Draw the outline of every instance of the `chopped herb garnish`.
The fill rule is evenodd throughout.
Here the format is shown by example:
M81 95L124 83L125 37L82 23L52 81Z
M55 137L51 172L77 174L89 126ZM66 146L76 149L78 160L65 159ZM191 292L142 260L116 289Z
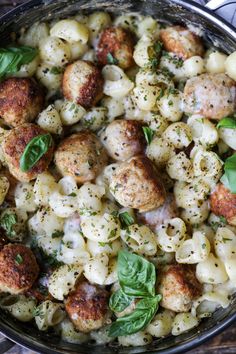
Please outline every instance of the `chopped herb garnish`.
M23 263L23 259L21 255L19 254L17 254L15 258L15 262L19 265Z
M120 221L123 227L126 227L131 225L134 224L135 221L133 217L127 212L122 212L124 213L120 213L119 216Z
M5 213L0 219L0 226L5 230L8 237L11 238L15 237L16 235L16 233L14 229L13 228L14 226L17 222L17 215L14 213Z
M57 230L53 232L51 236L53 238L58 238L64 236L64 232L59 230Z
M58 75L62 73L63 72L63 68L59 67L53 67L50 69L50 73L56 75Z
M108 53L107 56L107 60L108 64L115 65L117 65L119 63L117 59L110 53Z
M141 128L143 129L143 132L146 140L148 144L149 146L153 138L155 133L154 130L150 129L152 128L146 127Z

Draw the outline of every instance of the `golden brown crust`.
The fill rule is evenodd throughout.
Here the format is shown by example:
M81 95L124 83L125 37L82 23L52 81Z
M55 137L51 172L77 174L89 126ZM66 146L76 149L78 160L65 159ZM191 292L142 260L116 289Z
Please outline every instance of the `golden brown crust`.
M115 160L120 161L124 161L136 155L143 153L145 148L146 144L145 138L142 129L142 125L139 121L131 120L117 119L108 125L103 135L102 136L102 140L107 150L109 155Z
M203 74L187 80L184 90L184 111L188 114L199 114L207 118L219 120L224 117L231 114L235 111L236 107L236 82L230 78L225 74Z
M190 310L192 301L196 298L200 296L202 291L202 285L198 281L195 274L195 267L191 265L172 264L174 265L169 265L164 268L160 275L158 288L157 290L162 296L161 306L167 309L172 310L176 312L186 312Z
M96 136L92 133L88 131L82 131L72 135L63 140L57 149L55 153L55 162L56 166L60 173L64 176L69 175L75 178L77 182L81 184L88 181L94 180L96 177L107 163L108 158L105 149L100 142Z
M225 217L228 223L232 225L236 226L236 194L231 193L223 184L219 183L213 193L211 194L210 199L210 203L211 211L216 215Z
M127 69L134 65L133 55L134 45L134 41L131 33L127 30L121 27L109 27L104 30L101 34L99 42L97 48L97 55L98 63L101 65L111 64L108 59L108 55L110 55L119 62L116 64L123 69Z
M87 333L93 330L98 329L104 325L109 322L110 312L108 307L108 303L109 293L104 289L102 289L83 280L77 287L74 291L69 294L65 303L65 307L68 314L76 329L82 332Z
M122 163L116 170L112 177L111 181L110 188L117 201L123 206L138 209L142 212L151 210L160 206L164 203L166 195L162 181L155 171L152 163L146 156L136 156L127 161Z
M181 26L171 26L160 31L160 39L163 43L166 50L174 53L185 60L193 56L202 56L204 52L204 49L200 38L185 27Z
M0 252L0 291L4 292L8 292L12 294L16 294L24 292L30 288L33 284L37 277L39 273L39 268L34 255L32 251L27 247L21 244L7 244Z
M0 83L0 115L9 126L15 127L28 122L32 122L37 116L43 108L44 100L44 96L41 87L31 78L9 78Z
M40 159L30 170L26 172L22 172L20 169L20 159L24 151L27 144L35 137L39 135L48 133L37 125L29 123L26 123L22 125L13 129L8 133L4 139L2 146L5 158L11 174L20 181L29 181L35 179L41 173L46 170L51 161L53 157L53 144L47 151Z
M14 176L10 173L8 168L2 168L0 172L0 177L2 177L2 176L7 178L10 185L8 192L5 198L5 202L6 201L12 205L15 205L15 189L17 185L18 181Z
M70 101L73 101L81 105L86 108L89 108L96 104L102 97L103 93L103 85L104 81L101 72L93 63L88 61L79 60L67 66L63 76L62 85L63 96Z

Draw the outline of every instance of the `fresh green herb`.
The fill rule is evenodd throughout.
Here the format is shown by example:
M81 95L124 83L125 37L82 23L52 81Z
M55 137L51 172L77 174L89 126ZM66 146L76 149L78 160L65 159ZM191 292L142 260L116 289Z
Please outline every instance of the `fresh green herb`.
M114 238L116 235L117 229L112 229L114 230L111 230L109 234L108 239Z
M146 140L148 144L149 146L153 138L155 133L154 130L150 129L152 128L146 127L141 128L143 129L143 132Z
M221 181L225 186L227 188L233 193L236 194L236 154L234 154L225 160L224 169L225 174L221 177Z
M133 300L133 297L128 296L120 289L115 292L114 292L110 298L109 302L109 306L112 311L117 312L121 312L130 305Z
M109 332L109 336L114 337L135 333L145 327L153 318L158 308L158 304L161 299L161 295L155 295L156 274L154 265L142 257L125 251L120 251L118 254L118 276L120 289L113 294L110 299L109 305L112 310L116 312L121 312L130 305L132 301L136 300L134 311L129 314L119 318L111 326Z
M6 213L1 217L0 222L0 226L5 230L7 235L10 238L14 238L12 237L16 236L16 233L13 228L14 226L17 222L17 215L13 213Z
M163 44L159 41L152 46L148 48L149 50L149 61L148 65L151 69L152 70L156 70L159 64L161 56L162 50L162 48Z
M224 224L227 224L227 221L225 217L221 215L220 217L219 215L220 222Z
M56 238L58 238L64 236L64 232L59 230L57 230L53 232L51 236L53 239Z
M9 74L13 74L19 71L21 66L29 63L36 57L38 53L37 49L26 46L22 46L20 47L16 47L0 48L0 78L4 78L5 76Z
M163 56L167 58L169 62L174 64L176 68L180 68L183 67L184 62L183 59L180 58L175 55L172 55L165 51L162 52Z
M142 297L146 297L155 296L155 289L156 275L155 268L153 264L142 257L125 251L120 251L118 255L118 277L121 288L125 294L129 296Z
M52 145L53 141L51 135L49 133L45 134L39 135L35 137L27 144L23 153L21 156L20 161L20 167L21 171L26 172L30 170L40 159L48 150Z
M36 305L33 310L33 314L32 312L33 317L40 316L44 315L43 314L42 310L40 306L36 307Z
M69 196L74 197L76 197L78 195L74 192L73 192L69 194Z
M135 310L131 313L122 317L118 318L111 326L109 332L109 336L114 337L128 335L135 333L141 330L147 326L150 322L154 316L158 308L158 304L161 299L160 294L151 298L141 299L137 304Z
M58 75L62 73L63 72L63 68L59 67L52 67L50 71L51 74Z
M23 259L21 255L19 254L17 254L15 258L15 262L19 265L23 263Z
M229 117L224 117L226 118L221 119L219 123L218 123L216 127L219 129L219 128L223 128L236 129L236 119Z
M110 53L108 53L107 56L107 60L108 64L109 64L113 65L111 64L116 65L119 63L117 59Z
M159 100L163 97L165 92L164 88L160 88L160 90L159 94L157 98L157 100Z
M225 244L227 241L232 241L232 239L223 237L222 239Z
M123 227L126 227L131 225L134 224L135 221L133 217L127 212L122 212L124 213L120 213L119 216L120 221Z
M99 246L103 247L108 246L112 249L113 249L112 242L98 242Z

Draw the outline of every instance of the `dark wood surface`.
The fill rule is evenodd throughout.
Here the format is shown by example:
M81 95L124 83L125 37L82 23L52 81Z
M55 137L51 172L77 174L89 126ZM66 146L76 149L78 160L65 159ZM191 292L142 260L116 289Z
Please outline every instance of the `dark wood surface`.
M236 354L236 324L230 327L221 334L215 337L211 340L200 346L196 349L189 352L187 353L196 354ZM0 14L1 14L8 11L14 7L25 2L25 0L0 0ZM12 350L11 353L13 353Z

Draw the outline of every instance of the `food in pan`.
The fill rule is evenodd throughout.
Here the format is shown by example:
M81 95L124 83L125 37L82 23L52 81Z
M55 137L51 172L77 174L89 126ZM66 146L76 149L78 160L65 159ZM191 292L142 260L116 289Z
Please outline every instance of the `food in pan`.
M137 14L129 14L113 17L103 11L90 14L77 14L70 18L44 23L37 23L27 29L22 29L15 43L8 47L0 49L0 162L0 308L24 323L29 321L41 331L54 331L65 341L73 343L93 342L107 344L115 341L124 346L146 345L155 339L171 334L175 336L192 329L219 307L227 307L236 288L236 62L235 53L228 55L215 48L206 48L203 39L186 27L163 24L150 17Z

